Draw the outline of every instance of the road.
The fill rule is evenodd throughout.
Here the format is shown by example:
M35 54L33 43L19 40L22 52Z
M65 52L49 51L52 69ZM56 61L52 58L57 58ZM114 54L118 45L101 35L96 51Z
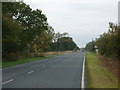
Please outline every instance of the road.
M14 66L3 69L2 72L3 76L2 85L3 88L79 88L81 87L82 69L83 62L84 58L84 53L82 52L76 52L74 53L73 53L62 55L47 59L37 61L24 64Z

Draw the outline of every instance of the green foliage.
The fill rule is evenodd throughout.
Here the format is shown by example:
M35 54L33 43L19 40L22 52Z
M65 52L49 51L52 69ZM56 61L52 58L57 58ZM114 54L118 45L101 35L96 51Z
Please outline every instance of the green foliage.
M78 48L76 44L70 36L69 38L69 34L66 32L62 34L58 32L58 34L57 32L54 36L54 43L51 43L51 50L56 51L60 51L73 50L78 50L79 48L79 46Z
M94 41L87 43L85 49L87 51L91 52L95 52L95 46L94 48L95 44L95 41Z
M2 21L2 25L3 29L2 33L3 47L3 59L9 60L13 59L12 60L17 58L15 54L19 52L27 53L30 54L31 52L46 51L50 48L49 43L51 43L53 38L54 30L51 26L50 27L47 21L47 17L43 14L42 15L42 11L37 9L38 10L32 10L29 6L22 2L3 2L2 5L3 10Z
M120 40L120 26L118 26L110 22L109 24L109 28L107 32L105 32L101 35L100 36L99 38L94 41L90 42L87 44L85 50L86 48L86 51L94 52L95 50L94 46L97 46L98 48L99 53L102 55L115 59L120 60L120 52L119 54L120 46L120 42L119 44Z
M5 58L6 57L7 59L6 55L8 55L9 58L10 54L11 53L16 52L21 49L18 47L20 46L19 42L20 36L20 34L23 28L18 24L20 23L16 21L11 19L12 18L6 17L4 19L3 17L2 24L2 30L3 28L2 37L2 47L3 51L2 49L3 53L3 58Z
M54 29L49 25L47 21L47 17L43 14L41 10L37 9L36 10L32 10L29 5L27 5L23 2L3 2L2 5L2 26L3 32L2 30L3 50L3 59L4 61L13 60L17 60L19 56L20 57L22 57L26 58L23 56L29 57L32 53L36 53L48 51L67 50L72 50L76 48L76 45L70 37L67 37L70 35L66 32L62 34L60 33L56 33L55 35ZM59 49L55 48L58 47ZM78 47L77 48L78 50Z
M96 41L98 48L100 54L102 55L116 59L120 59L119 51L120 49L120 42L119 44L120 40L120 27L110 22L109 24L109 28L108 32L105 33L100 36L100 39L99 37L97 41Z

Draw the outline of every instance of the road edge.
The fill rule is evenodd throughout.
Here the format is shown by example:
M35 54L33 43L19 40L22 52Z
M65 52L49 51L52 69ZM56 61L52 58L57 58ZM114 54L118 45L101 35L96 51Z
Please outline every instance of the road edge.
M84 58L82 70L82 77L81 84L81 88L85 88L85 81L84 83L85 79L85 62L86 60L85 55L84 53Z

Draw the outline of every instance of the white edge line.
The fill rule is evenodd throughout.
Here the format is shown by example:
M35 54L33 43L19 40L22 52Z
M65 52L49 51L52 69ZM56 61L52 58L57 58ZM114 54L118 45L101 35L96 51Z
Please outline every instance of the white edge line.
M85 56L84 54L84 59L83 63L82 74L81 87L81 88L85 88L84 84L84 80L85 68Z
M2 83L2 84L6 84L13 81L13 79L11 79L7 81Z
M26 74L30 74L34 72L35 71L31 71Z

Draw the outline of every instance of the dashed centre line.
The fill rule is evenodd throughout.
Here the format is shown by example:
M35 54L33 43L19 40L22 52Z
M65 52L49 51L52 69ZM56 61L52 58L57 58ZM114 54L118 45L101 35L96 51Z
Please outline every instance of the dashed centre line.
M11 79L7 81L2 83L2 84L6 84L13 81L15 79Z
M47 66L42 66L44 68Z
M30 74L34 72L35 71L31 71L26 74Z

